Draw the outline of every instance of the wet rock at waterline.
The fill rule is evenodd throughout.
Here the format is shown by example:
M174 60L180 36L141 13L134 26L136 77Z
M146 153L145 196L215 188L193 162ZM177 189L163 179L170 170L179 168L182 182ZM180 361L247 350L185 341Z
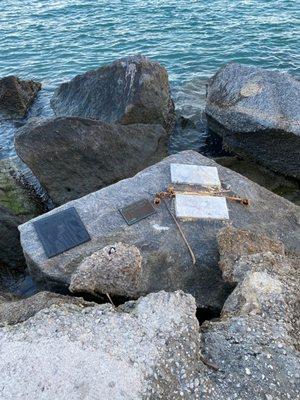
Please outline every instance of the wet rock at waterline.
M78 116L86 118L98 119L110 123L133 124L139 123L146 124L161 124L168 132L172 131L175 122L174 105L170 95L168 76L166 69L158 63L143 56L129 56L102 67L77 76L70 81L62 84L57 90L51 100L51 106L57 116Z
M94 253L83 261L71 277L71 283L69 289L73 292L87 292L92 294L105 293L116 296L138 297L139 293L139 285L141 277L141 272L142 258L138 247L128 245L123 243L116 243Z
M159 125L134 124L129 126L109 124L99 121L73 117L63 117L47 119L35 119L17 131L15 138L15 147L19 156L30 168L38 178L56 205L64 204L68 201L82 196L125 178L132 176L142 169L162 159L167 153L167 145L168 137L165 130Z
M256 234L268 234L272 239L281 240L289 251L300 253L299 240L299 207L261 187L235 172L218 165L213 161L193 151L186 151L171 156L139 173L135 177L122 181L64 205L48 213L49 216L70 207L75 207L91 237L91 241L87 242L53 258L47 259L42 246L31 221L19 227L21 234L21 241L28 265L32 274L39 279L59 282L64 285L69 286L72 275L85 258L107 246L120 242L136 246L142 255L141 277L139 295L162 290L172 291L180 289L195 296L198 307L220 310L226 298L232 289L232 285L223 281L218 265L219 259L217 235L220 230L229 224L241 229L250 229ZM156 209L156 213L138 223L128 226L118 210L144 198L153 201L156 193L166 189L171 182L170 171L170 163L192 164L217 167L223 187L231 187L231 193L250 200L250 206L244 206L236 202L227 201L230 221L204 220L186 221L180 223L196 258L196 265L193 265L191 256L172 218L163 203Z
M19 236L18 225L19 225L31 219L41 213L40 207L36 203L30 196L26 190L20 186L14 177L18 173L20 166L19 160L15 157L10 159L0 160L0 263L4 263L13 267L24 265L24 258Z
M0 116L13 118L20 117L24 117L28 110L30 106L33 102L38 92L41 88L41 83L30 80L22 80L14 76L8 76L0 79Z
M223 145L242 157L248 157L275 171L300 180L300 82L289 75L234 63L230 63L221 68L209 81L207 92L207 101L205 111L210 129L222 136L223 140Z

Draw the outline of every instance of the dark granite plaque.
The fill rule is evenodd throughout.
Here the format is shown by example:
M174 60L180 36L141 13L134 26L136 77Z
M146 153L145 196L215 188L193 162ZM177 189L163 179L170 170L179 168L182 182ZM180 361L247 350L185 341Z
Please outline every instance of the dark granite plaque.
M73 206L65 210L33 222L33 224L47 256L49 258L53 257L66 251L90 240L90 237L77 212Z
M147 199L144 199L137 202L133 203L128 206L124 208L119 210L122 215L124 218L128 225L131 225L155 213L156 213L156 211L153 206Z

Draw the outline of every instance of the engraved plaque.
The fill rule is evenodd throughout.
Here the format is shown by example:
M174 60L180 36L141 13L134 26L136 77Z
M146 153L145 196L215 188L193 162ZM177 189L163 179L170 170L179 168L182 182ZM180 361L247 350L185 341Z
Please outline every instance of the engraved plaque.
M133 203L128 206L124 208L119 210L128 225L131 225L155 213L156 213L156 211L153 206L147 199L144 199L137 202Z
M90 237L75 208L71 207L66 210L61 211L47 217L40 219L37 221L33 222L35 229L42 244L47 257L50 258L62 253L66 251L90 240Z

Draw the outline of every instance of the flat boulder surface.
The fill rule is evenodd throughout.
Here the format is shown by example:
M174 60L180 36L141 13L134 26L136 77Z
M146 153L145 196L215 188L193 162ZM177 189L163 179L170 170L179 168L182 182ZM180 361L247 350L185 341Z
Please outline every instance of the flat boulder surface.
M166 157L168 137L164 129L159 125L134 124L129 126L117 124L110 124L100 121L74 117L61 117L46 119L34 119L26 125L18 130L15 137L15 148L21 159L27 164L37 177L55 204L60 205L123 179L132 176L142 169Z
M46 214L48 216L75 206L92 240L87 242L50 259L47 258L33 225L34 220L20 226L22 247L31 273L40 279L59 282L69 286L72 275L85 258L109 245L120 242L136 246L140 251L142 258L140 288L139 295L162 290L171 291L181 289L194 296L199 307L208 307L219 310L232 288L230 284L224 282L218 265L219 253L217 242L217 235L220 230L229 224L241 229L250 229L254 232L265 234L284 243L288 251L299 253L299 207L259 186L242 176L193 151L186 151L171 156L139 173L135 177L122 181L79 199L68 203ZM231 188L232 193L251 200L250 206L244 206L236 202L227 201L230 221L210 220L181 221L181 226L196 257L196 265L192 264L191 256L171 216L163 203L156 209L156 213L129 227L118 210L142 199L153 201L156 193L165 190L171 182L170 163L192 164L217 167L222 185ZM172 210L174 205L170 204Z
M300 82L289 75L234 63L229 63L222 68L209 80L207 91L207 101L205 111L210 129L223 137L223 145L242 157L249 158L271 169L284 175L300 179Z
M150 124L161 124L170 133L175 123L174 106L170 96L168 74L165 68L158 63L143 56L129 56L97 69L75 77L70 81L62 84L56 91L51 101L52 108L57 116L77 116L101 120L110 123L133 124L137 123Z
M35 98L38 92L41 88L41 83L30 80L22 80L17 77L13 76L8 76L0 79L0 115L3 115L7 117L24 117Z

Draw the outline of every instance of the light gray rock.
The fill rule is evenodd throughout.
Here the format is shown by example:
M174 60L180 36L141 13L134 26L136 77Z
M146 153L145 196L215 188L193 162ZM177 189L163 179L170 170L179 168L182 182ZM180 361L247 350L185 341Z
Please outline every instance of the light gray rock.
M10 296L9 294L0 295L0 326L11 325L17 324L25 321L32 317L37 313L42 310L50 308L53 305L70 304L74 304L80 307L92 307L94 303L84 301L83 299L49 292L40 292L30 297L24 299Z
M133 124L137 123L148 124L160 124L170 133L175 123L174 105L171 99L167 70L158 63L143 56L139 55L126 57L97 69L75 77L69 82L63 83L57 90L51 100L51 106L57 116L77 116L101 120L110 123Z
M186 398L191 392L188 385L195 375L199 338L198 330L199 326L195 316L196 308L193 297L180 292L170 293L160 292L127 304L121 308L115 310L110 304L83 308L73 304L57 305L39 312L23 323L15 326L0 329L0 346L1 350L0 367L0 391L2 400L33 400L48 399L63 400L69 398L76 400L110 399L115 400L170 399Z
M223 137L223 144L238 155L250 158L275 171L300 180L300 82L289 75L273 71L269 71L254 67L250 67L235 63L229 63L219 70L209 81L207 92L207 101L205 111L210 129Z
M24 117L35 98L38 92L41 88L41 83L30 80L22 80L14 76L8 76L0 79L0 115L7 117Z
M104 247L120 241L135 246L140 250L142 258L141 287L140 295L161 290L173 291L180 289L195 296L198 307L208 307L219 310L232 288L231 284L225 283L218 268L219 254L217 243L217 233L229 223L238 228L249 229L258 234L268 234L272 239L281 240L289 251L299 252L299 207L272 193L234 172L218 165L213 161L193 151L186 151L169 157L139 173L133 178L122 181L51 211L47 216L72 206L76 208L92 240L48 260L31 221L20 226L22 247L31 273L37 278L69 285L72 274L84 259ZM181 226L194 253L197 261L193 266L190 254L177 228L163 203L158 207L155 214L129 227L122 217L118 209L144 198L152 201L156 193L166 189L170 183L170 163L176 163L217 166L222 185L231 188L232 193L251 200L250 206L243 206L239 203L227 201L229 211L230 221L208 221L202 220L181 222Z
M140 291L140 287L142 258L138 247L128 245L123 243L117 243L110 246L107 246L101 250L94 253L83 261L71 277L71 281L69 289L73 292L87 292L93 294L101 293L103 294L107 293L111 295L122 296L138 297Z
M159 125L148 125L136 124L128 126L108 124L104 122L88 119L70 117L66 118L35 119L17 131L15 138L15 147L19 156L32 170L55 203L60 205L123 179L130 177L142 169L162 159L167 153L167 135L164 129Z

